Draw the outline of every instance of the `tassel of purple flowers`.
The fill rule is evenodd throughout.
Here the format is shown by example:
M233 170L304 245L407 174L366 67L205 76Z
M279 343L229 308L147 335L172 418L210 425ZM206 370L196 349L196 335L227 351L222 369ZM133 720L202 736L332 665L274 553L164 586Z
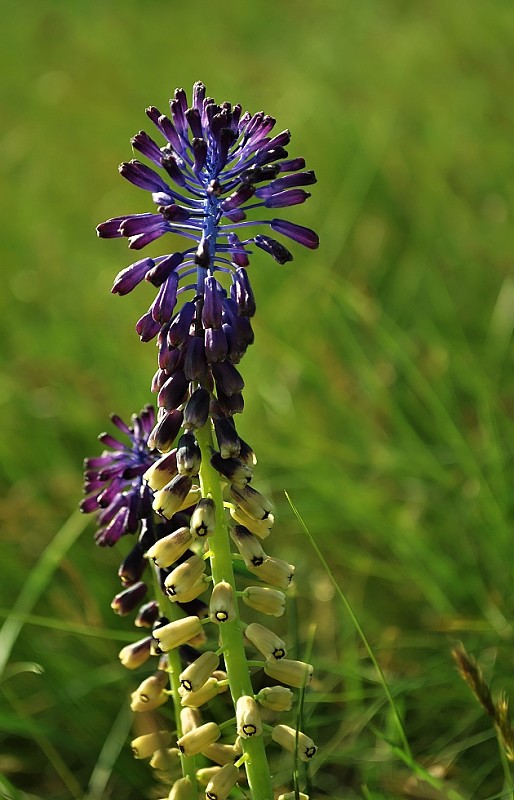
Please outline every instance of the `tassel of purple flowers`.
M148 635L121 650L120 659L127 668L136 669L158 658L158 664L132 695L132 711L158 710L172 696L176 747L164 721L158 732L137 738L132 744L137 758L151 758L151 765L174 781L169 798L197 800L199 782L211 800L227 797L236 783L247 784L254 800L272 800L270 773L265 749L271 740L307 761L317 750L308 736L285 725L264 725L260 715L290 711L294 697L290 687L303 689L312 679L311 665L287 659L286 644L269 628L257 623L245 624L240 616L240 604L269 617L281 617L295 567L266 553L261 543L269 536L274 520L270 501L251 486L256 460L252 449L238 434L233 416L243 410L243 378L237 366L254 338L251 321L256 309L248 268L255 248L266 252L282 265L294 257L282 241L260 231L264 228L313 250L319 243L314 231L274 215L276 210L303 203L311 195L303 188L317 181L301 157L288 158L289 130L271 136L276 120L260 111L252 115L229 103L215 104L199 82L194 86L191 106L183 89L176 90L168 117L152 106L146 111L165 143L161 146L142 130L132 138L132 145L153 167L134 159L119 166L122 177L151 194L156 211L118 216L97 226L101 238L127 237L129 248L139 250L168 232L185 238L184 249L134 262L117 275L112 291L124 296L145 279L158 289L154 301L135 326L142 341L158 340L158 367L150 386L157 395L157 416L149 406L128 425L113 417L126 442L104 433L99 439L110 449L87 461L83 511L97 513L97 544L111 546L128 533L138 537L119 568L121 588L111 605L120 616L135 613L135 626L146 628ZM284 686L269 686L254 694L246 652L249 643L264 660L251 663ZM221 726L204 716L211 701L225 693L229 717ZM240 588L234 568L236 562L248 572L251 584ZM217 766L199 770L194 758L201 753ZM148 600L144 573L148 567L156 593ZM216 644L202 651L210 633Z

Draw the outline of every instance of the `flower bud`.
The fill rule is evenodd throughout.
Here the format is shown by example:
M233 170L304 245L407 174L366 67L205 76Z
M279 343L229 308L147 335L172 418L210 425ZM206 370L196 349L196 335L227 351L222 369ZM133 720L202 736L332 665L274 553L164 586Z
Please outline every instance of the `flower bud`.
M153 637L158 643L157 652L166 652L187 642L203 631L201 621L198 616L190 616L179 620L174 621L168 624L158 628L153 631Z
M177 602L183 604L189 603L202 595L209 587L210 583L208 578L203 574L199 579L192 584L187 590L183 591L177 587L174 595L168 595L170 602Z
M147 661L151 654L152 637L147 637L134 643L126 646L119 652L119 658L123 666L129 669L135 669L139 667Z
M230 530L230 534L244 560L246 565L249 569L252 567L260 567L268 557L262 548L259 541L247 528L242 525L238 525Z
M136 739L132 740L131 745L135 759L143 759L148 758L154 754L156 750L166 747L171 741L171 734L167 731L164 730L155 732L137 737Z
M239 458L223 458L219 452L215 452L212 456L210 460L211 465L216 469L218 473L225 478L232 484L243 487L250 481L253 475L253 470L242 462Z
M156 601L151 601L141 606L134 621L134 625L137 627L144 627L151 628L157 619L159 614L159 608Z
M230 488L230 494L232 498L243 510L247 515L256 520L261 520L266 519L270 512L272 507L270 502L259 492L248 485L243 487L232 485Z
M168 696L164 689L167 684L168 679L167 672L159 671L143 681L135 692L131 693L131 710L136 712L139 711L150 711L167 702Z
M148 445L149 449L157 449L163 453L167 453L172 447L182 425L183 417L182 411L177 409L159 414L158 421L150 434L148 441Z
M195 430L202 427L206 424L209 415L210 397L210 393L204 387L198 387L193 393L187 402L184 409L184 421L183 425L186 430ZM203 342L199 341L203 350Z
M176 562L180 556L184 554L193 540L190 530L186 527L182 527L167 536L160 539L147 550L147 557L154 561L157 567L161 568L165 568Z
M304 662L286 659L279 660L271 659L265 662L264 671L268 676L287 685L297 688L302 688L306 686L310 683L313 672L313 666Z
M233 763L240 757L241 753L240 749L232 745L216 742L203 750L202 755L222 766L229 763Z
M264 614L278 617L283 615L285 608L285 596L283 592L273 589L265 587L249 586L245 590L242 596L243 602L250 607Z
M215 517L216 509L214 501L210 498L205 497L200 499L195 508L191 517L190 524L190 530L192 535L198 538L203 538L212 535L215 529Z
M182 475L192 476L197 475L201 464L201 452L193 433L185 433L179 438L177 449L177 462L178 472Z
M196 777L198 782L203 786L207 786L210 780L220 771L221 767L219 766L213 766L211 767L203 768L196 771Z
M121 616L125 616L131 613L141 601L146 593L147 587L144 582L138 582L116 595L111 602L111 607L114 612Z
M201 752L204 748L217 741L221 735L221 731L218 726L212 722L208 722L193 730L185 734L177 740L177 744L181 752L187 757L195 755Z
M243 696L237 699L236 708L236 712L237 732L240 737L245 739L258 735L262 735L262 726L259 712L257 704L254 698L249 696Z
M184 777L178 779L174 784L168 796L168 800L194 800L197 796L196 786L194 787L189 777Z
M146 567L146 562L144 550L138 542L129 552L120 565L118 571L118 575L123 586L129 586L139 581Z
M262 581L278 588L287 590L293 577L295 569L294 566L283 560L268 557L260 564L247 563L247 568Z
M223 417L214 420L214 424L216 436L220 453L223 458L234 457L238 457L241 447L240 440L237 434L234 424L230 418Z
M153 491L157 491L162 489L176 476L178 472L176 454L176 449L174 449L164 455L150 466L143 476Z
M294 729L286 725L281 724L274 727L272 733L272 739L289 752L296 752L300 760L307 762L315 755L317 749L312 739L301 732Z
M168 772L180 766L180 751L176 748L163 748L155 751L150 761L150 766L154 769Z
M264 707L277 712L290 711L292 707L293 699L293 693L289 688L281 686L274 686L272 687L263 687L259 692L257 696L257 701Z
M197 691L189 692L184 689L180 688L179 691L181 698L181 705L190 708L199 708L210 701L225 689L224 687L220 687L217 678L213 676L206 681Z
M211 779L207 785L205 795L208 800L226 800L226 799L237 782L239 777L239 769L233 764L225 764Z
M268 537L272 526L274 522L274 517L272 513L268 514L266 518L262 520L255 520L249 516L238 506L230 508L230 515L234 520L248 529L252 533L262 540Z
M246 637L266 659L274 659L279 660L285 657L287 654L285 642L273 632L265 627L257 623L251 623L246 627L245 632Z
M219 624L232 621L236 618L236 609L233 590L230 584L224 580L214 586L211 596L209 608L209 617L211 621Z
M164 582L167 594L172 597L182 594L187 593L203 574L206 566L204 560L199 556L195 554L185 561L173 569L173 570L166 578Z
M219 665L219 657L215 652L207 651L200 655L197 659L180 673L179 678L181 686L188 692L196 691L202 687Z
M199 727L202 723L201 714L196 708L182 708L180 712L180 717L182 733L185 734Z
M189 476L180 474L174 477L163 489L156 492L152 506L157 513L169 520L181 508L192 487L192 481Z

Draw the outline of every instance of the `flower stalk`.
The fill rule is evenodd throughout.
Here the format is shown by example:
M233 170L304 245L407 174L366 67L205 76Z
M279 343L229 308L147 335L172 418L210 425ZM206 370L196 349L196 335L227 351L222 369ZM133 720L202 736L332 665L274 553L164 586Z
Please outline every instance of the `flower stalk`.
M211 498L214 502L216 510L216 521L214 535L208 540L211 553L210 562L214 586L223 581L231 585L235 596L236 588L233 569L233 555L231 550L223 502L223 494L219 475L210 463L210 453L214 450L211 424L209 423L195 433L202 455L202 465L199 473L202 496ZM231 696L235 707L239 698L248 695L253 696L249 666L246 656L240 619L238 612L236 619L219 626L220 643L223 650ZM270 800L273 796L268 765L263 738L257 736L242 741L243 750L247 757L245 768L253 800Z

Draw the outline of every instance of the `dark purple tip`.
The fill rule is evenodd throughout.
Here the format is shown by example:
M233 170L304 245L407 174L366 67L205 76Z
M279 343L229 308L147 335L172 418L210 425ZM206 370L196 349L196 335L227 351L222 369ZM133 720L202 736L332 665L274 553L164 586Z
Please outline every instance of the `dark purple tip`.
M293 259L291 252L279 242L270 237L258 234L260 235L254 236L254 242L258 247L271 255L278 264L283 264Z

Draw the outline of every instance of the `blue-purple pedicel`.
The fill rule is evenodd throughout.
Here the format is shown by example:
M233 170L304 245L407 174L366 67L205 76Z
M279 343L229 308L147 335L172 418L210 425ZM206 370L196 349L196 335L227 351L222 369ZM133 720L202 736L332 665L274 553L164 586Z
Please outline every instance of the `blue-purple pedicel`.
M260 111L253 115L230 103L215 104L201 83L194 84L191 108L183 89L178 89L170 103L171 117L164 116L154 107L147 108L147 114L167 143L162 148L143 130L132 138L132 146L164 173L165 177L136 159L122 164L119 171L131 183L150 192L158 213L125 214L98 225L98 235L105 238L127 237L130 249L138 250L167 233L178 234L189 240L189 246L178 252L139 260L117 274L112 291L123 296L145 279L159 288L156 298L135 327L143 342L158 336L159 366L151 387L158 393L159 420L182 405L189 395L189 382L197 382L213 392L212 417L229 417L243 409L243 381L235 367L254 338L250 320L256 309L247 269L253 245L269 254L280 264L293 259L285 245L267 234L253 232L252 228L264 226L309 248L318 247L318 237L312 230L280 218L246 219L249 211L283 208L302 203L311 195L301 187L316 183L314 172L305 170L304 158L288 158L289 130L270 137L276 120ZM176 312L178 296L185 295L183 306ZM228 292L223 285L224 277L230 283Z

